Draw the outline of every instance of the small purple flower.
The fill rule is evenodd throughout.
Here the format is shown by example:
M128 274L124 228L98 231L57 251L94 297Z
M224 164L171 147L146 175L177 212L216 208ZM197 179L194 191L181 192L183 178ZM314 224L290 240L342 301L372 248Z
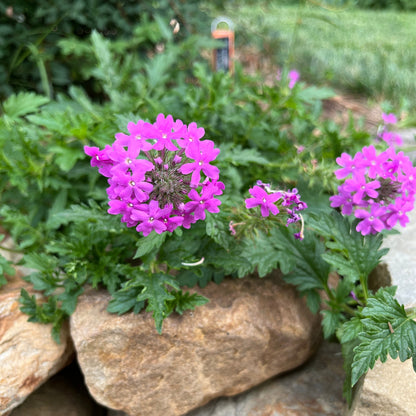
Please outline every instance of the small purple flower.
M397 118L395 114L393 113L385 114L387 113L382 113L382 118L385 124L397 124Z
M291 70L288 75L289 83L289 88L292 89L293 89L295 85L298 81L300 77L300 76L299 72L295 70Z
M380 136L382 140L383 140L390 146L395 146L393 145L402 146L403 144L403 140L400 134L393 132L385 131L383 132L382 132Z
M372 204L370 211L362 209L357 209L355 212L355 217L361 219L356 228L356 230L362 234L362 235L375 234L381 231L385 228L385 224L380 219L386 212L386 207L381 206L377 204Z
M206 216L205 210L212 213L218 213L219 209L218 207L222 202L213 197L216 190L216 187L208 185L202 191L200 196L197 191L193 189L190 191L188 195L191 200L185 204L185 209L189 212L194 214L196 220L205 220Z
M261 209L261 216L265 217L269 216L270 212L274 215L278 215L279 210L275 203L281 196L279 192L268 194L265 190L260 187L256 185L252 188L248 190L252 197L245 200L246 208L250 209L260 205Z
M351 174L353 174L358 170L362 168L361 163L363 158L361 153L357 153L353 159L348 153L342 153L342 155L336 159L337 164L343 168L339 169L334 172L337 178L340 179L344 178Z
M365 176L361 174L346 180L343 189L348 192L352 194L352 200L354 204L358 205L362 204L365 197L375 198L379 195L376 189L380 188L380 182L376 180L367 183Z
M219 170L217 167L210 164L219 154L220 150L214 148L214 142L207 140L203 142L197 141L190 143L185 152L187 157L194 160L194 162L183 164L180 169L180 173L187 174L192 173L191 180L191 186L198 186L201 175L201 171L208 177L215 180L219 179Z
M160 209L157 201L152 200L148 205L141 206L142 210L133 210L131 217L132 219L140 222L135 229L139 232L143 232L144 237L145 236L149 235L152 230L159 234L167 230L167 227L163 219L165 217L171 213L172 209L169 205L162 209Z

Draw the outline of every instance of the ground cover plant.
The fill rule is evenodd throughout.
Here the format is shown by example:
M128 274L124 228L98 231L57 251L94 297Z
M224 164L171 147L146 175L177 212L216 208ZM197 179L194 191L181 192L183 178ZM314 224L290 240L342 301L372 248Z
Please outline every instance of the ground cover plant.
M303 1L292 3L277 0L272 2L247 2L236 7L234 2L229 3L224 12L234 20L238 33L238 40L241 46L249 44L254 46L272 60L276 65L302 68L303 77L310 82L321 84L326 83L336 88L361 94L379 101L386 100L392 101L396 107L410 111L414 108L416 87L413 73L416 62L416 57L413 46L416 42L416 36L413 26L415 16L413 11L399 12L394 9L362 9L350 2L335 1L328 2Z
M0 216L2 228L13 236L16 250L24 255L22 263L34 271L24 278L44 297L40 298L21 290L21 308L33 322L51 323L57 343L62 322L72 314L85 287L104 288L113 296L107 308L113 313L149 311L154 316L156 331L163 332L163 321L171 314L201 306L209 300L186 291L190 287L255 274L261 279L278 266L288 282L295 285L314 313L323 313L323 336L342 342L346 372L345 395L350 399L351 389L379 357L383 362L389 354L402 360L416 357L414 311L407 311L394 298L394 288L383 288L374 293L368 285L368 277L387 251L381 248L383 235L397 225L406 226L408 211L414 207L414 168L408 158L396 149L401 137L393 134L395 114L384 114L377 138L357 126L351 117L349 125L342 127L321 119L322 99L333 96L331 89L305 85L301 72L284 68L270 83L258 76L246 75L237 62L235 74L215 73L198 51L213 47L211 39L193 34L178 40L168 19L157 19L157 42L151 42L146 56L130 53L129 44L108 39L97 31L83 39L65 39L58 43L62 54L86 62L82 69L97 95L77 85L53 98L27 91L11 95L3 101L0 123ZM1 257L1 271L11 274L11 264ZM340 279L334 288L327 281L334 272ZM321 292L327 296L323 310ZM7 277L1 277L0 285L7 284Z

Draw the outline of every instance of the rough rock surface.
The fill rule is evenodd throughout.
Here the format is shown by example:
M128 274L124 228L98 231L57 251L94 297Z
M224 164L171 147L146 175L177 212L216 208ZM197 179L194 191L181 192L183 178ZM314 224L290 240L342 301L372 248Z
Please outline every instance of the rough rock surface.
M416 415L416 375L413 369L411 359L402 363L399 359L394 360L389 358L386 363L376 362L374 368L367 373L361 386L357 393L352 407L348 413L348 416L412 416Z
M341 416L346 405L342 395L344 378L343 361L340 344L323 342L315 356L304 365L286 374L278 376L248 391L233 397L216 399L205 406L190 412L185 416L316 416Z
M56 344L51 335L51 326L28 322L28 316L22 313L19 308L20 288L25 287L30 290L26 283L17 275L8 284L0 289L0 415L4 415L17 406L33 391L54 374L67 365L73 355L73 346L69 336L68 325L62 330L61 345Z
M319 316L312 315L303 301L292 287L282 282L278 275L263 278L228 279L220 285L211 284L197 291L210 299L208 304L182 316L174 315L165 320L162 336L156 333L151 315L146 313L117 316L105 312L110 297L104 292L89 291L80 297L77 309L71 318L71 331L80 365L90 392L98 402L111 408L124 411L132 416L172 416L181 415L208 402L216 397L236 395L276 375L292 369L304 363L315 351L321 339Z

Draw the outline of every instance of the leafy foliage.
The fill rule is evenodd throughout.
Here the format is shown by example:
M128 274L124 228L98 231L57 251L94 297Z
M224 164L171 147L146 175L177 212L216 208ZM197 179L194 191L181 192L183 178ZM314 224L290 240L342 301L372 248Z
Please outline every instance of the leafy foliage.
M331 215L312 215L309 219L310 226L319 234L325 238L325 243L329 251L323 254L323 259L332 266L339 274L352 283L365 279L377 265L388 250L387 248L380 249L382 242L382 234L370 235L365 237L355 231L356 224L352 222L350 218L344 217L336 211L332 211Z
M381 288L374 296L369 297L367 305L362 310L359 316L362 328L358 335L360 342L358 346L354 349L354 357L352 365L351 385L354 385L358 380L368 369L373 368L376 360L379 359L384 363L389 355L395 360L398 356L402 362L412 357L414 367L416 372L416 323L413 316L408 316L403 306L399 304L394 297L395 287Z

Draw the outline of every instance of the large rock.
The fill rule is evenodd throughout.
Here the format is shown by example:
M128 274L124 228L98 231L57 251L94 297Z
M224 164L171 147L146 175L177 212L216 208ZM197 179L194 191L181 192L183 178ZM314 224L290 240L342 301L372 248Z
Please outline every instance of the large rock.
M0 289L0 415L4 415L17 406L33 391L54 374L67 365L73 355L73 345L69 338L68 326L62 329L61 345L56 344L51 335L51 326L42 324L28 322L28 316L22 313L19 308L20 288L25 287L29 292L30 288L17 274L8 284Z
M321 339L319 316L312 315L303 300L299 298L294 288L282 282L278 275L262 279L252 277L238 280L227 280L219 285L213 283L197 291L210 299L209 303L181 316L173 315L165 320L162 336L157 334L151 314L145 313L117 316L105 312L110 296L104 292L91 290L80 297L77 309L71 318L71 330L80 366L91 394L100 403L114 409L121 410L132 416L173 416L182 415L216 397L236 395L276 375L292 369L304 363L315 351Z

